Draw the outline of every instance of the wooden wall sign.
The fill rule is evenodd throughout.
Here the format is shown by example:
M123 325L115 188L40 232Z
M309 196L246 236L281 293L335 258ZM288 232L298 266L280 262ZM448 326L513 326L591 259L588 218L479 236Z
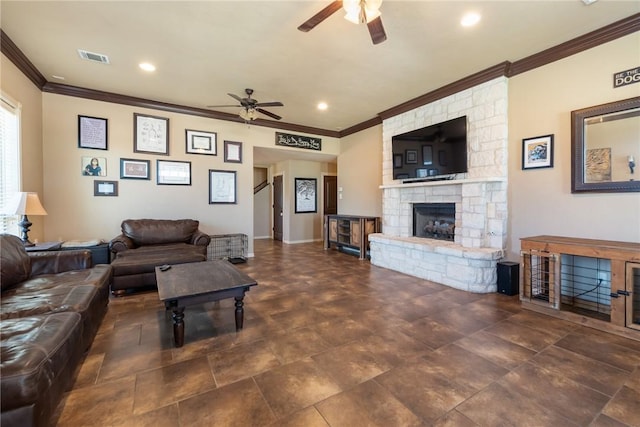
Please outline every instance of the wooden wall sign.
M314 150L321 150L321 138L316 138L304 136L276 132L275 137L275 141L276 145L280 145Z
M614 88L624 86L635 83L640 83L640 67L635 67L635 68L615 73L613 76L614 80Z

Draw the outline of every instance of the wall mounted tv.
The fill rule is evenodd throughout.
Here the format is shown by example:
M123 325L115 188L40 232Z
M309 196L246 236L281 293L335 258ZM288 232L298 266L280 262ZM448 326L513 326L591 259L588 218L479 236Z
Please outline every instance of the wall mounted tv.
M453 174L467 173L467 116L454 119L392 137L393 169L393 178L404 181L409 181L453 178Z

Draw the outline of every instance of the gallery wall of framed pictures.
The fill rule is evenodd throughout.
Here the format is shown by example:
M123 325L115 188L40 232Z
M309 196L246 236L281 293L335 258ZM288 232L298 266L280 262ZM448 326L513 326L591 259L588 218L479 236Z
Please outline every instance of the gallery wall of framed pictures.
M82 150L79 161L79 169L82 176L95 177L93 196L118 196L119 191L125 191L126 187L119 189L117 180L106 180L109 175L116 175L122 180L152 181L153 175L156 186L191 186L193 182L192 162L187 160L190 155L212 156L208 171L209 204L237 204L237 170L229 170L213 169L219 162L243 164L243 143L238 141L224 140L222 157L217 160L218 152L218 133L212 130L184 128L185 148L184 157L170 151L170 118L161 116L134 112L132 124L133 130L130 157L126 155L115 159L109 158L109 126L119 124L106 118L89 115L77 115L78 148ZM93 153L83 150L101 150ZM202 161L197 162L202 166Z

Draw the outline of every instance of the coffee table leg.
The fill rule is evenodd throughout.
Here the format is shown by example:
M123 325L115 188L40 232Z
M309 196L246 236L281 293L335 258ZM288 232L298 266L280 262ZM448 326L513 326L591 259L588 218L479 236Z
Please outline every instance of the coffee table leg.
M174 341L176 347L182 347L184 343L184 307L173 308L173 321Z
M240 297L235 297L235 316L236 330L239 330L243 328L243 317L244 313L243 304L244 306L243 300L244 296Z

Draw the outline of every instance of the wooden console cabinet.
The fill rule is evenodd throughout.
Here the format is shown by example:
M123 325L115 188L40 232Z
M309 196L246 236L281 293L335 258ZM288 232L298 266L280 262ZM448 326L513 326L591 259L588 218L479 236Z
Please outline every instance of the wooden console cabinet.
M354 249L358 251L359 259L364 260L367 256L368 246L368 234L380 232L380 217L340 215L325 215L325 219L324 224L325 228L324 239L324 249L330 249L332 244L339 249L344 247Z
M545 312L550 310L557 313L566 313L567 320L576 320L594 327L604 324L619 328L640 329L640 243L588 239L554 236L535 236L521 239L521 280L520 299L525 307Z

